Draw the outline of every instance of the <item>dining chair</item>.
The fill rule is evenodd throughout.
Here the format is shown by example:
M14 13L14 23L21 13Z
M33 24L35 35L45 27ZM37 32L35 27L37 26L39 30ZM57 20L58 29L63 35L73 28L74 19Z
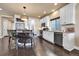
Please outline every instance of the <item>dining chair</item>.
M9 42L8 40L9 44L8 47L10 47L11 41L11 40L15 40L16 30L8 30L8 32Z
M33 38L32 39L33 35L32 37L32 31L23 31L21 32L21 31L17 33L16 31L17 34L16 37L16 48L17 50L19 46L20 47L19 43L24 45L22 47L26 48L29 43L32 48L32 44L33 40L32 42Z

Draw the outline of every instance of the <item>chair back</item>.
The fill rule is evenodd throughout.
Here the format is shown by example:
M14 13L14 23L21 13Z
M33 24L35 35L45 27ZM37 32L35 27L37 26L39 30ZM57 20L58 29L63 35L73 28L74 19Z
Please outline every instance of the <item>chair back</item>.
M13 36L14 37L16 33L16 30L8 30L8 34L9 36Z
M31 34L32 32L32 30L25 30L22 32Z
M34 35L33 34L32 30L24 30L24 34L25 33L30 36Z

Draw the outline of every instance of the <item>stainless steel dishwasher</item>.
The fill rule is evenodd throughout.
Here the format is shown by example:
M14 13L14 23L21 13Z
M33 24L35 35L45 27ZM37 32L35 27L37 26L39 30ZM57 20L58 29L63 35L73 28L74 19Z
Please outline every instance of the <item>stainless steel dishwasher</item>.
M63 33L61 32L54 32L54 42L56 45L63 46Z

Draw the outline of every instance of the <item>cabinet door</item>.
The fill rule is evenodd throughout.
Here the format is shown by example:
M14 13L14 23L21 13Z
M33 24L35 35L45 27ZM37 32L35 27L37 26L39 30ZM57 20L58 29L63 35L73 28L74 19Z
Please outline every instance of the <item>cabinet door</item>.
M63 46L65 49L68 44L68 39L69 39L67 34L63 33Z
M63 35L63 46L65 49L70 51L74 49L74 33L69 34L65 33Z
M75 5L77 4L69 4L60 9L60 14L61 24L64 24L75 23Z
M65 11L65 7L64 7L60 9L60 18L61 22L60 20L61 24L65 24L66 22Z
M70 4L66 6L65 5L66 10L65 15L66 13L66 24L73 23L74 19L73 21L74 17L74 14L75 10L74 6L75 8L74 4Z
M52 43L54 43L54 33L53 32L43 31L43 38L48 41Z

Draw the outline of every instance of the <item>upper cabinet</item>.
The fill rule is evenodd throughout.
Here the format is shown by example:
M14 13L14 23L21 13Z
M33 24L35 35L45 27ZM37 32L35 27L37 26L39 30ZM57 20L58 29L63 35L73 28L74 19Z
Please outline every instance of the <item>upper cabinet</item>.
M72 24L70 23L75 24L75 4L69 4L65 6L60 9L60 16L61 24Z
M40 20L41 25L43 23L45 23L45 27L46 26L50 27L49 26L50 17L48 16L45 17Z

